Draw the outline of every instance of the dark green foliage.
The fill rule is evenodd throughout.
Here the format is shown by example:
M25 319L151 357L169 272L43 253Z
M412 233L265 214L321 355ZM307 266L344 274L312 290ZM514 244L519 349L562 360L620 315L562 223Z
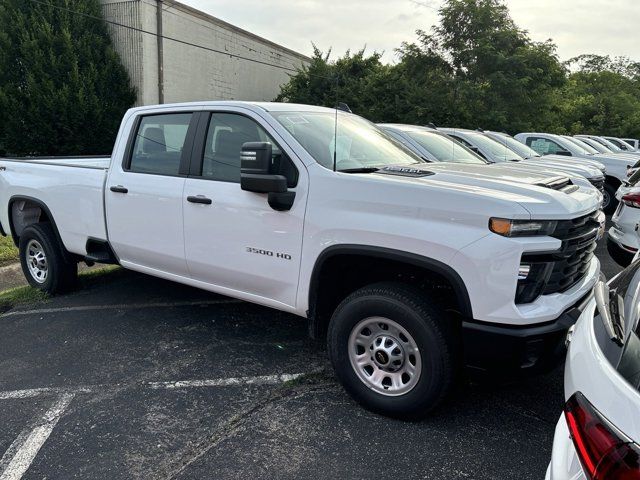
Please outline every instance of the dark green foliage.
M0 150L16 155L46 155L99 154L110 153L123 114L135 101L136 95L130 84L128 75L112 46L104 21L78 15L62 9L44 5L27 0L1 0L0 5L0 131ZM102 19L99 0L46 0L53 5Z
M417 31L418 42L404 43L397 51L399 62L394 65L383 65L377 52L367 56L363 50L332 61L316 48L312 63L283 86L277 100L333 106L339 101L348 103L353 111L374 121L420 124L432 122L438 125L490 129L513 133L529 130L565 133L589 132L636 137L640 136L640 63L586 54L562 65L556 54L556 47L551 41L535 42L512 21L505 3L498 0L446 0L440 10L440 23L429 32Z

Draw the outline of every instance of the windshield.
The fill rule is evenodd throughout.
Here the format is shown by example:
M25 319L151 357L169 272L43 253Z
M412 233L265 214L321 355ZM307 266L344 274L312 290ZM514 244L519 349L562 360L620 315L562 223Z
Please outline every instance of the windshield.
M603 145L591 139L582 137L580 137L577 139L590 146L595 150L600 153L606 154L608 153L612 153L612 151Z
M474 133L469 135L469 141L475 144L482 150L489 151L496 160L501 161L518 161L524 158L503 144L500 143L479 133Z
M424 130L412 130L403 132L407 135L435 157L439 161L444 162L486 164L487 162L473 152L449 137L438 133Z
M513 137L507 135L497 134L487 134L490 138L499 143L507 147L514 152L524 158L528 158L539 157L542 156L534 150L528 146L520 142Z
M594 319L595 332L601 349L609 361L617 370L619 374L623 377L636 389L640 389L640 260L637 260L609 283L611 295L609 300L611 305L610 309L612 320L616 325L621 325L625 333L623 345L617 344L610 339L604 330L602 319L599 315Z
M591 155L599 153L594 149L592 147L581 141L580 140L570 136L563 136L563 139L564 138L575 145L581 149L583 154Z
M616 153L621 153L622 151L618 146L606 139L602 137L597 137L592 139L602 144L611 150Z
M337 126L335 112L272 112L273 117L286 128L308 153L320 164L326 168L333 170L334 148L337 152L336 159L336 170L343 171L380 168L392 165L403 166L426 163L373 124L357 116L339 112Z

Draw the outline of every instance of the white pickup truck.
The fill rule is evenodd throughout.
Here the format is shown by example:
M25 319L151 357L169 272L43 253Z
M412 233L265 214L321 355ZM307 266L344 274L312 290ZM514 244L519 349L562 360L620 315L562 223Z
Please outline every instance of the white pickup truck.
M541 173L498 174L486 165L427 164L366 120L351 114L319 107L275 103L205 102L135 108L125 113L111 158L0 159L0 228L19 245L23 270L31 285L53 293L72 287L79 261L117 263L126 268L308 317L312 337L327 335L329 353L338 377L350 394L368 408L389 415L413 417L424 415L445 398L461 366L520 374L547 369L562 351L562 340L599 277L599 263L593 252L604 226L599 207L603 195L589 185L574 185L568 178Z

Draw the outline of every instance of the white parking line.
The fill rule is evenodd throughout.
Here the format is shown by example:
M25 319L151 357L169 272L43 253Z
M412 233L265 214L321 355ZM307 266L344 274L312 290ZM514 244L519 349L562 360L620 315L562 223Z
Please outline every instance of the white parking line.
M54 404L45 414L41 420L40 424L30 431L26 430L15 440L0 460L0 480L19 480L29 468L41 448L47 440L61 417L73 399L75 394L66 393L56 400Z
M210 387L219 387L245 385L273 385L287 382L298 378L304 375L302 372L297 374L288 374L263 376L226 378L222 379L202 380L193 380L169 382L152 382L146 383L150 388L157 389L172 389Z
M103 310L126 309L168 308L174 307L193 306L203 306L223 304L229 304L244 303L240 300L228 299L222 299L218 300L181 302L157 303L134 304L112 305L96 305L38 309L11 311L0 316L0 318L38 314L54 313L77 312Z

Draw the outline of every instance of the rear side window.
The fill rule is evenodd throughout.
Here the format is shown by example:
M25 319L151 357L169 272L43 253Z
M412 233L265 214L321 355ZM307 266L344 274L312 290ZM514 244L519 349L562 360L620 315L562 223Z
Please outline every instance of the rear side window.
M287 179L289 187L293 187L297 184L298 174L297 170L291 161L267 132L255 121L243 115L230 113L213 113L209 123L205 145L201 176L211 180L240 183L240 156L242 145L247 142L269 142L272 146L272 173L284 175Z
M128 170L133 172L166 175L178 175L179 173L182 153L192 115L191 113L179 114L155 115L143 117L139 123L132 152L130 164Z
M541 155L554 154L568 154L569 152L557 143L551 140L545 138L531 137L526 138L526 144L530 147L535 151Z

